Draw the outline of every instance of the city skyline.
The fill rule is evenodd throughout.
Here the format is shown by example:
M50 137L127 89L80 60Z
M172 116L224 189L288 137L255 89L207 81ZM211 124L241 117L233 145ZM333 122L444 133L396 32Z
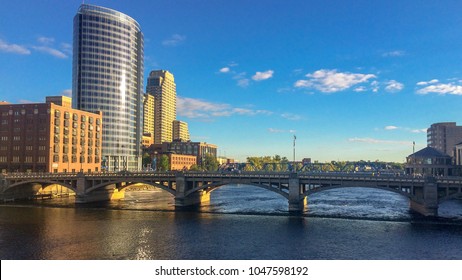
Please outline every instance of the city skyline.
M292 159L292 138L296 134L296 160L306 157L321 161L336 160L378 160L403 162L412 152L414 141L418 150L426 146L426 129L434 122L459 121L458 102L462 93L462 75L458 67L462 52L457 47L462 39L458 32L462 24L457 14L462 4L456 1L378 1L372 3L365 1L267 1L265 7L254 1L184 1L172 2L133 1L129 3L108 1L86 1L87 4L102 6L122 12L138 21L145 38L144 79L152 70L165 69L174 74L177 87L177 118L188 122L191 140L213 143L219 146L219 155L245 160L248 156L280 155ZM40 102L45 96L61 94L69 96L72 86L72 19L82 1L50 1L46 4L24 1L4 3L0 15L0 99L13 103Z

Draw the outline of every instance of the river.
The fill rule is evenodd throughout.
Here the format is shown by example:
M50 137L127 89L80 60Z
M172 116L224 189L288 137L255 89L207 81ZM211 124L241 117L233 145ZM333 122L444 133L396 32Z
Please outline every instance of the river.
M243 185L224 186L211 193L211 201L189 211L174 211L173 200L169 194L158 189L127 192L124 200L74 206L73 197L0 204L0 258L18 260L23 259L42 260L66 259L93 260L97 259L116 260L120 259L215 260L262 260L279 259L312 260L441 260L462 259L462 200L447 201L439 207L440 219L427 219L409 211L409 200L397 194L380 190L361 188L347 188L325 191L309 196L307 210L300 216L289 216L287 201L279 195L260 188Z

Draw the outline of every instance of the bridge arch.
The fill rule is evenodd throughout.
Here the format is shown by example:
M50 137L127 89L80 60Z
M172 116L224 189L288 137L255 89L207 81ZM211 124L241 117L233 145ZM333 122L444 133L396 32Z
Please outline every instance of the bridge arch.
M192 194L201 190L203 190L209 193L213 192L215 190L224 186L231 185L237 185L237 184L229 182L216 182L194 188L190 190L185 193L185 196ZM251 186L261 188L278 194L282 196L287 199L289 198L289 194L275 187L269 185L261 184L249 183L245 183L243 184L238 184L240 185Z
M136 184L143 184L155 187L155 188L159 188L165 191L166 191L172 195L175 196L176 192L172 189L165 186L165 185L149 181L141 180L133 180L129 181L122 179L118 180L109 181L94 185L86 190L86 193L90 193L94 191L99 189L104 188L110 185L115 185L123 183L127 183L128 184L124 185L117 190L119 191L123 191L127 188Z
M301 199L306 199L304 198L309 196L309 195L321 192L334 189L349 188L360 188L377 189L390 192L396 193L407 198L412 200L414 198L412 194L401 190L388 187L372 186L350 185L333 185L331 186L322 186L312 189L306 191L301 195Z
M28 180L26 181L21 181L16 183L10 184L5 190L4 188L4 192L8 192L18 188L25 187L36 184L41 186L42 189L47 187L51 185L59 185L64 187L75 192L76 192L76 188L71 184L60 181L46 180Z

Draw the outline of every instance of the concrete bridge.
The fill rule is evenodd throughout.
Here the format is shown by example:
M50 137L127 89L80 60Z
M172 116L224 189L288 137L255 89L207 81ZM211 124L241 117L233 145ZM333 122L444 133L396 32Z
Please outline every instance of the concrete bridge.
M334 173L315 173L263 172L226 173L216 172L140 172L136 173L128 172L118 173L20 173L4 174L0 176L0 199L6 200L30 198L42 192L51 185L61 185L75 193L77 203L82 203L123 198L125 189L136 184L150 185L168 192L174 197L176 207L184 207L198 204L209 199L212 191L222 186L232 184L244 184L259 187L276 193L288 200L288 207L290 212L298 213L302 211L307 203L307 197L313 193L336 188L361 187L380 189L397 193L409 199L411 209L426 216L438 216L438 205L448 199L457 198L462 198L462 177L423 177L362 174Z

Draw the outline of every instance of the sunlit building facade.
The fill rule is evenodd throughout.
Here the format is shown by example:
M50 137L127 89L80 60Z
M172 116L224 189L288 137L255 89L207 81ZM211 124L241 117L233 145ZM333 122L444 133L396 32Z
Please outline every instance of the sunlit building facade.
M173 140L188 141L190 140L190 136L188 126L189 125L185 122L177 120L176 119L173 123Z
M154 144L160 144L164 142L171 142L173 139L173 122L176 118L176 86L173 75L169 72L165 70L155 70L150 72L147 82L146 93L152 95L155 99L154 122Z
M141 168L141 147L143 123L143 51L143 36L140 26L133 18L114 10L97 6L82 4L74 18L73 59L73 108L93 112L99 111L103 112L103 129L102 166L106 169L111 171L126 170L132 170Z

